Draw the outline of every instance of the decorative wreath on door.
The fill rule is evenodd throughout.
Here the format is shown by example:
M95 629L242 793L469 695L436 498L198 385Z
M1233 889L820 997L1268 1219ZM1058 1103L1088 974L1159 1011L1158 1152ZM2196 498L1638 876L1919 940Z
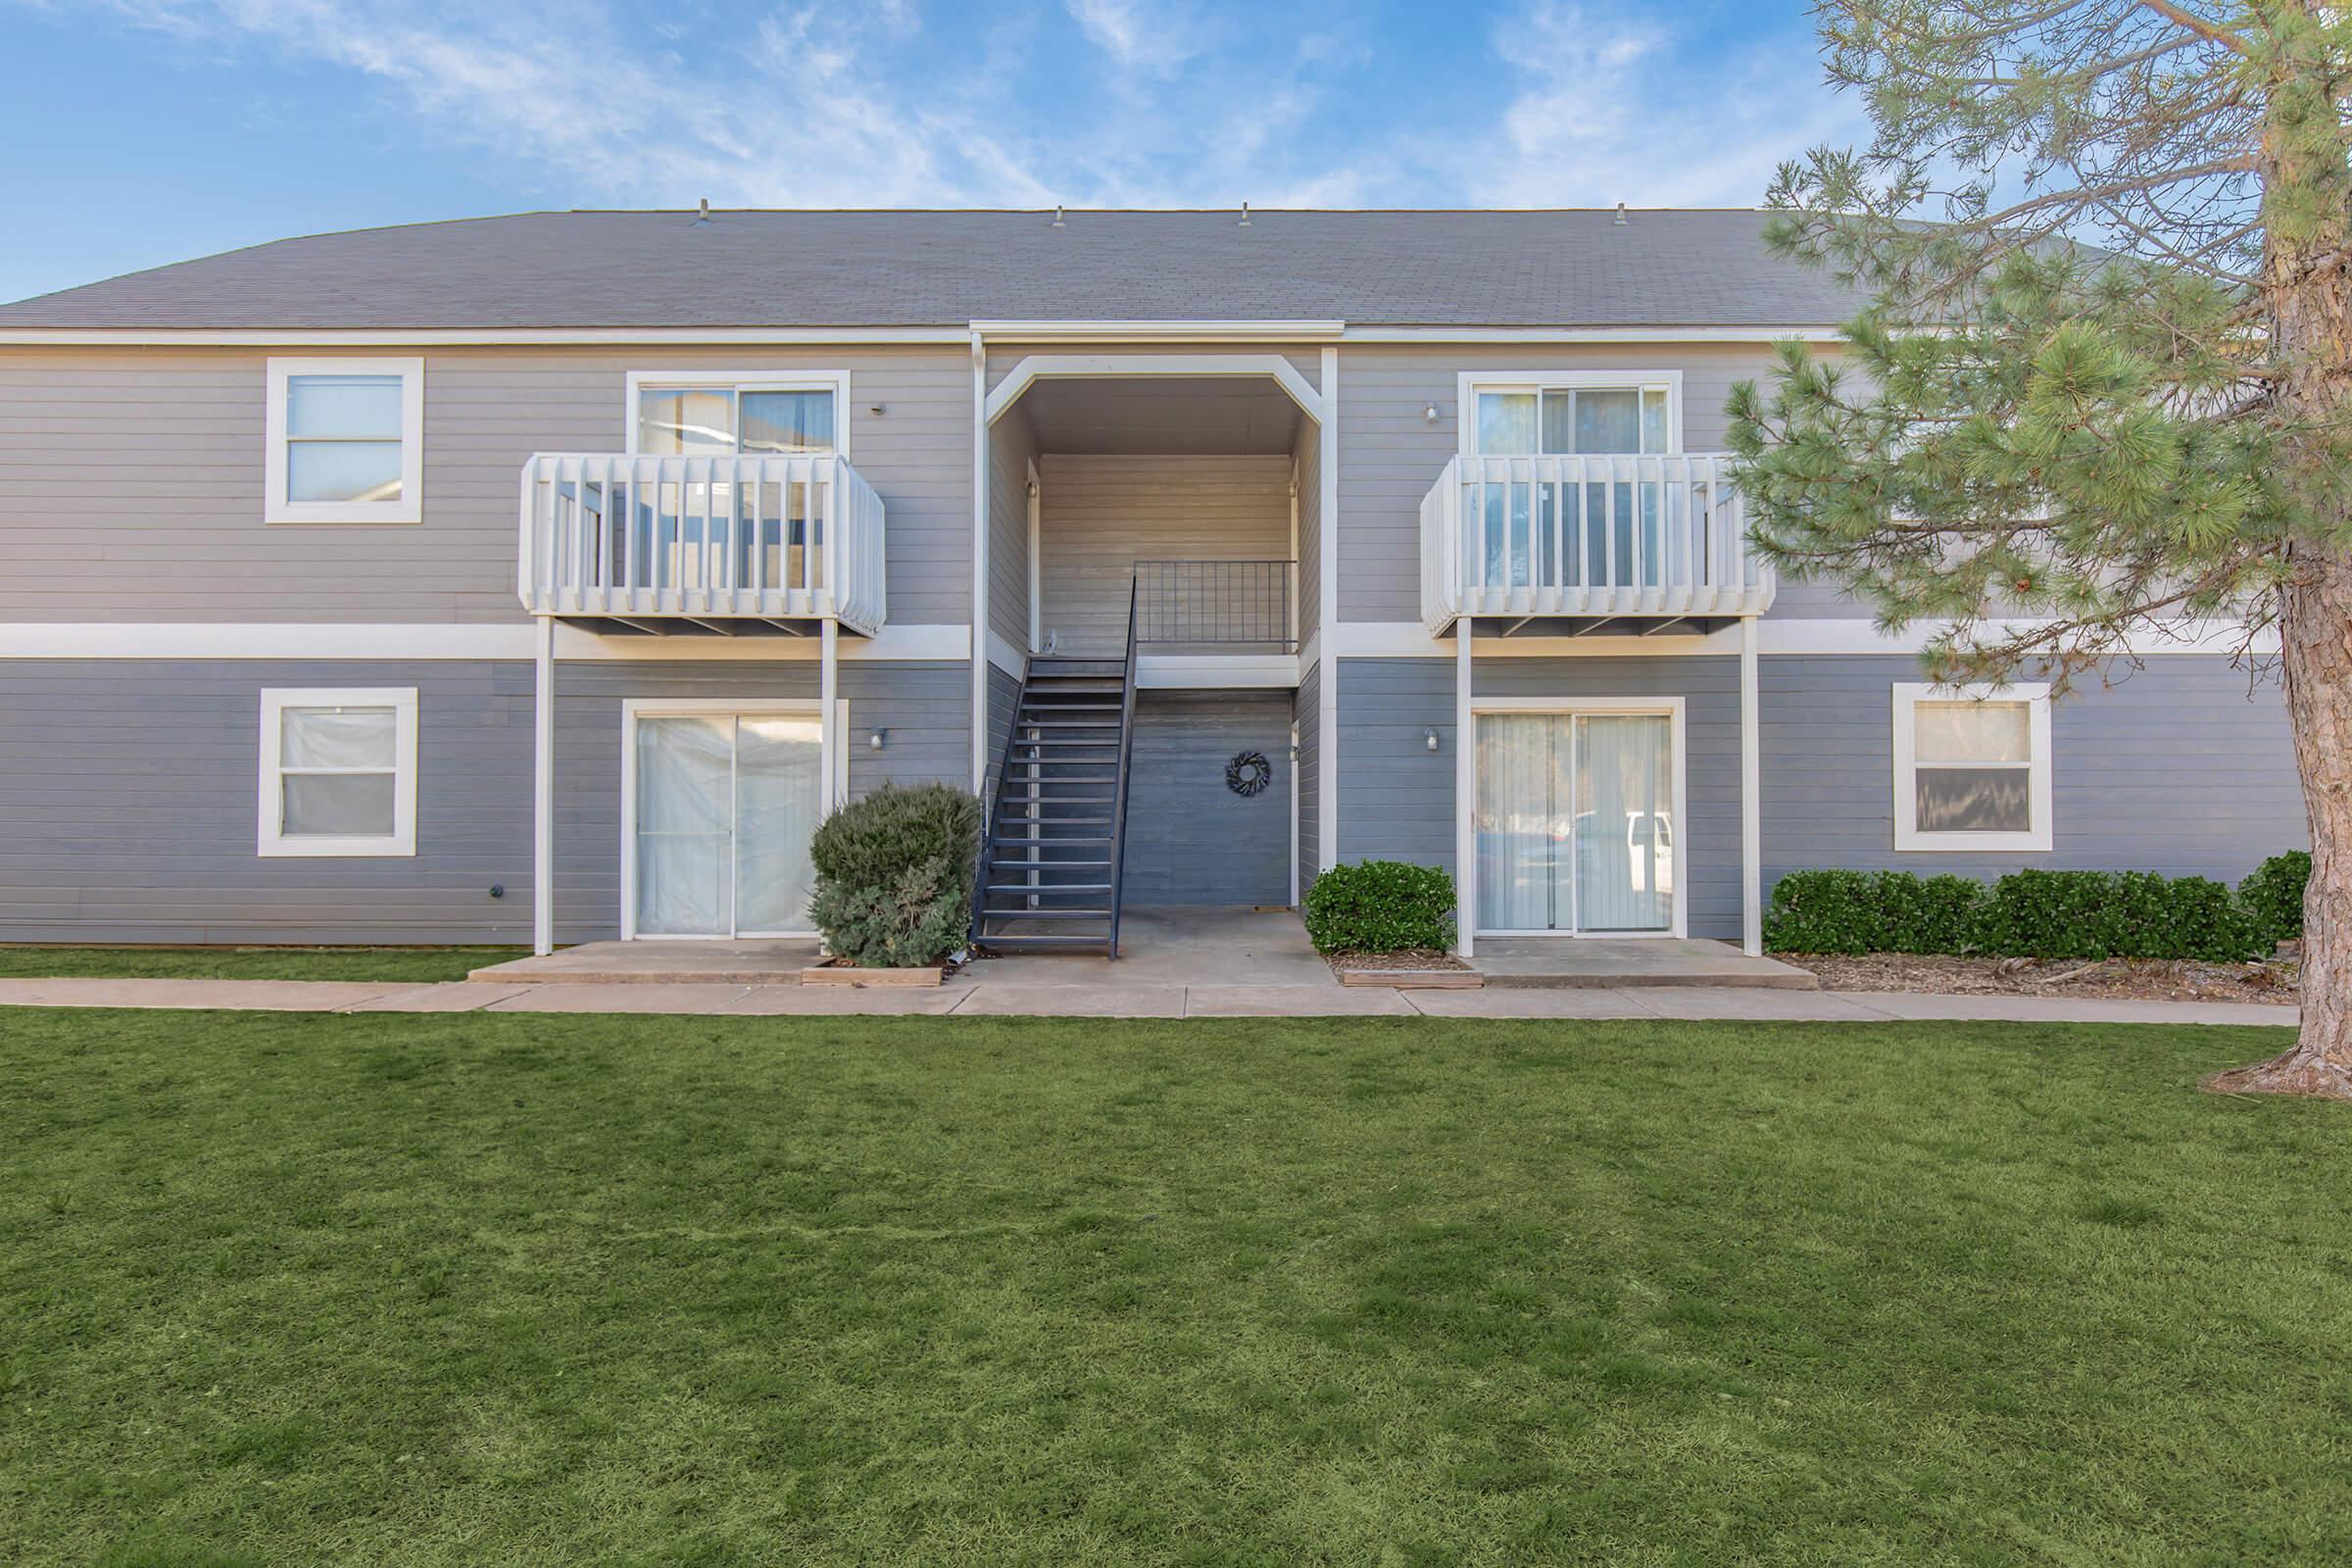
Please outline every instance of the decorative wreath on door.
M1246 798L1257 795L1268 787L1272 774L1270 762L1263 752L1246 751L1235 756L1225 769L1226 784L1231 791Z

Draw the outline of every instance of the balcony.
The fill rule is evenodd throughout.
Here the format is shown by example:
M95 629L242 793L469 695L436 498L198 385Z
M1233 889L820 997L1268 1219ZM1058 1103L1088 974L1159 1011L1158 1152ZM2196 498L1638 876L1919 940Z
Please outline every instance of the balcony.
M1423 617L1437 636L1461 616L1578 621L1580 631L1617 618L1659 623L1759 614L1769 608L1775 593L1774 568L1745 550L1742 502L1730 476L1730 457L1717 455L1633 456L1457 457L1448 464L1421 506Z
M834 620L844 629L870 637L886 620L884 509L877 494L845 459L830 455L731 455L705 457L538 454L521 471L518 593L529 612L645 633L799 631L798 622Z

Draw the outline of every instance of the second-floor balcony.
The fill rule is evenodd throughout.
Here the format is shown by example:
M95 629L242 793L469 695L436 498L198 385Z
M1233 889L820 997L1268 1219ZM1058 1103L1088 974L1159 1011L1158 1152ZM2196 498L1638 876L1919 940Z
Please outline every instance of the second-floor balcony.
M518 592L530 612L645 632L792 628L794 622L834 620L847 630L872 636L886 620L884 506L872 488L843 458L832 455L627 456L603 454L537 454L521 472Z
M1705 619L1762 613L1775 596L1774 569L1746 550L1742 503L1730 474L1731 458L1717 455L1457 457L1449 462L1421 506L1422 606L1426 626L1439 635L1461 616L1578 621Z

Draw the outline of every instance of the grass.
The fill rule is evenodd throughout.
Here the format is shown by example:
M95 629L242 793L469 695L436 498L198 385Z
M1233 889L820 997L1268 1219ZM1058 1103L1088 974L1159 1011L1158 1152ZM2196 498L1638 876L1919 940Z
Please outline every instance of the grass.
M0 978L68 978L266 979L427 983L464 980L472 969L529 956L528 947L0 947Z
M2340 1105L2202 1096L2198 1074L2277 1051L2276 1031L1957 1025L1576 1025L1398 1020L1180 1022L235 1014L9 1010L0 1040L0 1560L152 1568L339 1562L420 1564L1910 1564L2319 1562L2352 1555L2352 1123Z

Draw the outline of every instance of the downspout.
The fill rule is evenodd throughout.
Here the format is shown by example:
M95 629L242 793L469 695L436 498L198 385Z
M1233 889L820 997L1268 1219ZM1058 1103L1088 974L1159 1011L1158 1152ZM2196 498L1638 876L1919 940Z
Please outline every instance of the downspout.
M551 955L554 943L554 877L553 855L554 825L554 618L548 615L537 616L534 666L533 874L532 919L534 955Z
M1457 954L1465 959L1473 957L1477 901L1477 855L1475 809L1476 778L1475 722L1473 707L1473 661L1474 619L1466 614L1455 621L1456 653L1454 814L1456 818Z

